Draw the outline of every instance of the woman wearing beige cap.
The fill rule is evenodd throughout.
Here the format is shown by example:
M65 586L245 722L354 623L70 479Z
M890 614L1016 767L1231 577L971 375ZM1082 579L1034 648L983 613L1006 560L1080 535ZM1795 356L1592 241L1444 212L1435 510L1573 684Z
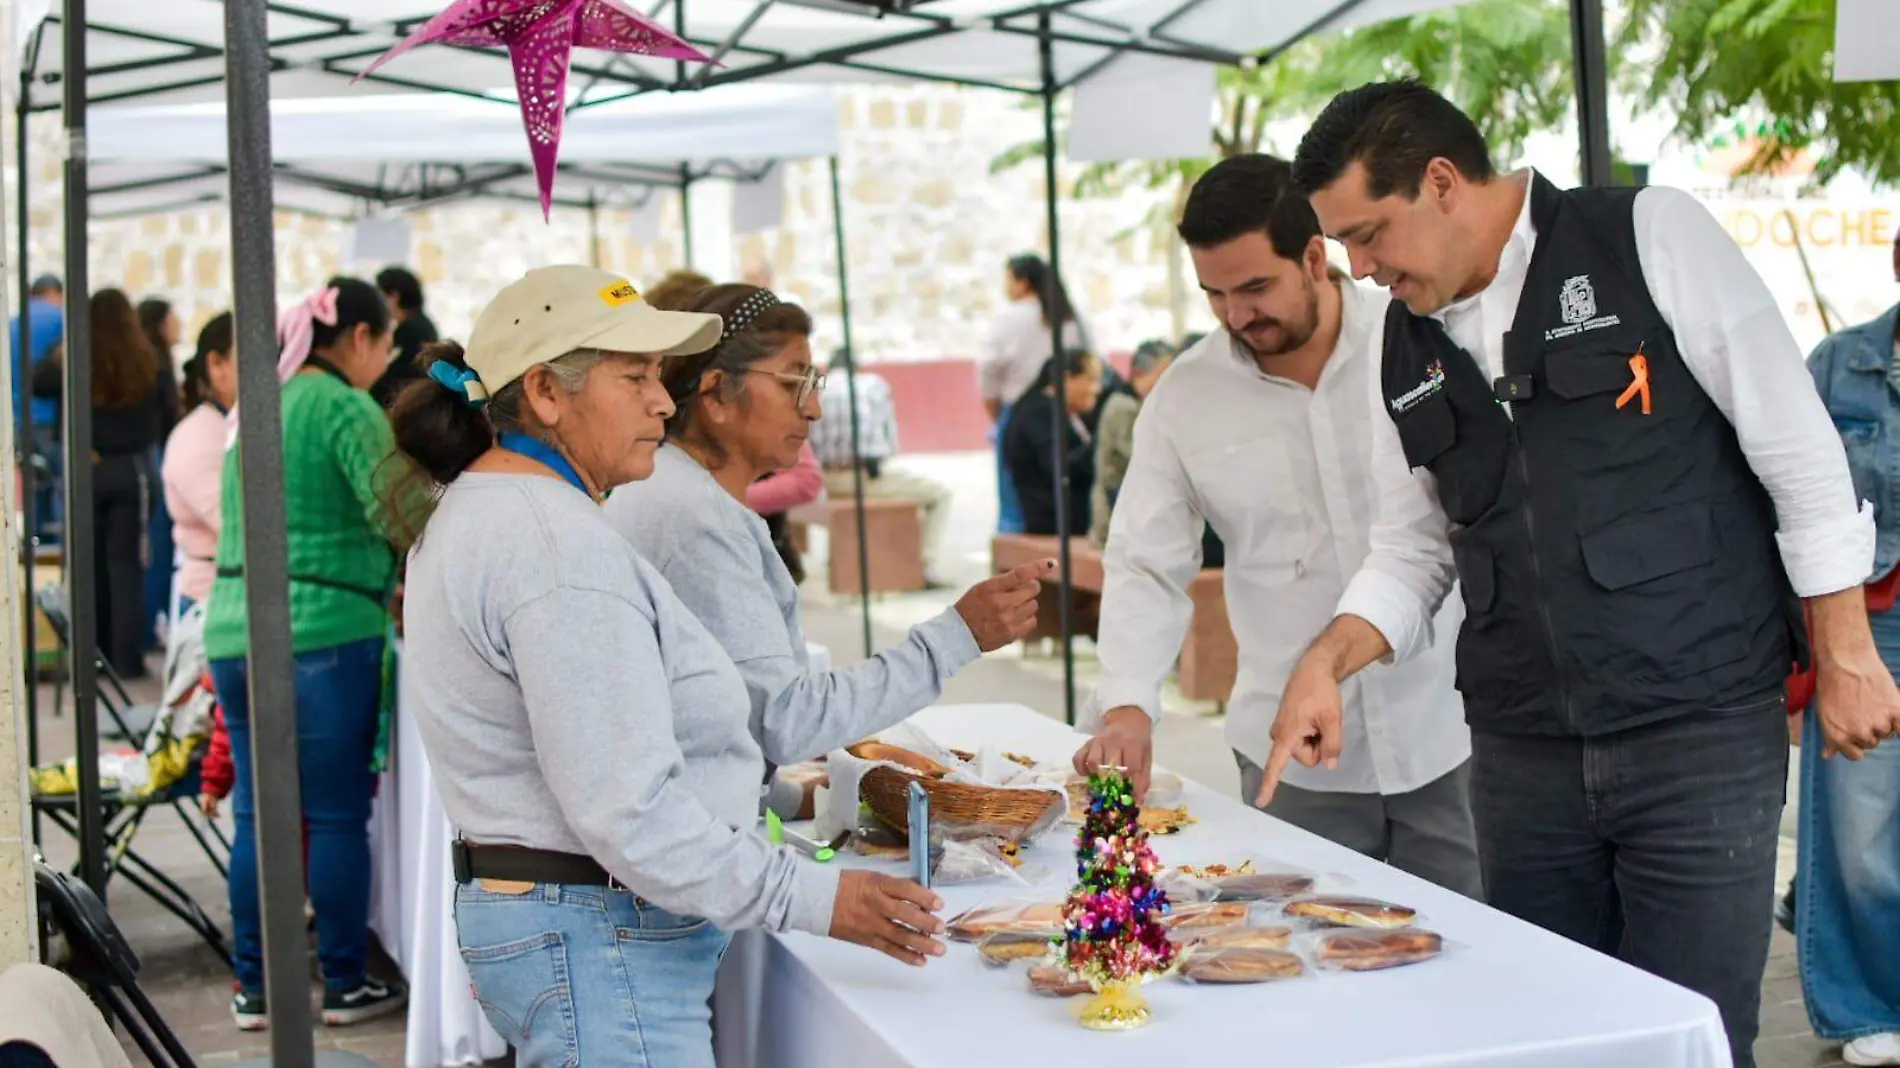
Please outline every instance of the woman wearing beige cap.
M942 952L935 894L899 879L814 865L755 834L763 758L748 728L747 691L730 659L656 573L607 524L596 504L611 488L649 476L673 406L658 378L661 357L706 351L721 333L717 317L653 310L623 279L586 266L540 268L501 291L478 318L462 368L439 358L392 408L398 446L441 491L430 512L403 525L416 536L407 576L404 701L414 711L458 838L455 850L457 935L487 1017L527 1065L712 1066L708 1003L729 931L752 926L802 930L867 945L913 965ZM395 484L390 501L413 499Z

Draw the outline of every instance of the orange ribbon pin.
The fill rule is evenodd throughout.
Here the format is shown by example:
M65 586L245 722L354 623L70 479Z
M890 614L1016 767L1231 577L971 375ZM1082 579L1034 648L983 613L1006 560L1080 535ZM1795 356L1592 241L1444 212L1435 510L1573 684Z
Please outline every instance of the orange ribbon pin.
M1638 352L1628 360L1633 379L1616 401L1616 409L1621 410L1633 399L1640 398L1642 415L1651 415L1651 394L1649 380L1649 371L1646 357L1640 345Z

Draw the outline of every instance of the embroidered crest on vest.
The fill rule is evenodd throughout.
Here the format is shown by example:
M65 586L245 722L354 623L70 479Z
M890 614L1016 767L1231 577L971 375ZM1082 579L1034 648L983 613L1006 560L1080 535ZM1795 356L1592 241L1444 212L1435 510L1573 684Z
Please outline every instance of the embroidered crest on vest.
M1394 413L1404 413L1432 395L1443 390L1445 382L1445 370L1441 360L1434 359L1426 368L1426 377L1418 384L1389 402Z
M1582 332L1620 325L1620 317L1615 315L1599 316L1595 291L1588 274L1572 276L1564 282L1559 293L1559 306L1562 320L1567 325L1545 330L1545 341L1553 341Z

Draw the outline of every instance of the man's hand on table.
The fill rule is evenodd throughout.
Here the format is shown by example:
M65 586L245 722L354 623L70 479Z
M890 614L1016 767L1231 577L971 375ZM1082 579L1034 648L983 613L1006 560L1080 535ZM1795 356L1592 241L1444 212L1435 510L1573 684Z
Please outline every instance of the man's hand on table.
M1104 715L1104 727L1077 751L1074 757L1074 767L1077 773L1086 776L1103 767L1118 767L1126 769L1138 803L1144 798L1151 779L1153 722L1141 708L1130 705L1113 708Z
M912 966L922 966L928 956L941 956L945 951L944 943L933 936L943 932L943 922L934 914L944 906L939 896L911 881L858 868L842 871L829 932L831 938L871 948Z
M1900 733L1900 692L1873 641L1867 619L1863 588L1856 588L1809 600L1816 676L1815 708L1824 741L1824 757L1838 752L1855 761L1884 740Z
M1028 635L1036 626L1038 597L1041 587L1041 578L1057 569L1057 562L1051 558L1024 564L971 587L956 603L955 608L969 629L981 651L987 653L1003 647Z

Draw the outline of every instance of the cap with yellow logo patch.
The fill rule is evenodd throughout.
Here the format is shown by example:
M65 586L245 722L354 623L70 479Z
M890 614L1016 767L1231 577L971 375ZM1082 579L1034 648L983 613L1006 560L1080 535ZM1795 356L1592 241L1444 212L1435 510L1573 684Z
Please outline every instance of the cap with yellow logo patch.
M713 347L721 337L722 323L717 315L658 310L646 304L630 281L611 272L580 265L559 265L534 269L499 292L478 317L465 352L465 363L480 379L483 390L490 396L534 367L581 349L667 356L697 354Z

